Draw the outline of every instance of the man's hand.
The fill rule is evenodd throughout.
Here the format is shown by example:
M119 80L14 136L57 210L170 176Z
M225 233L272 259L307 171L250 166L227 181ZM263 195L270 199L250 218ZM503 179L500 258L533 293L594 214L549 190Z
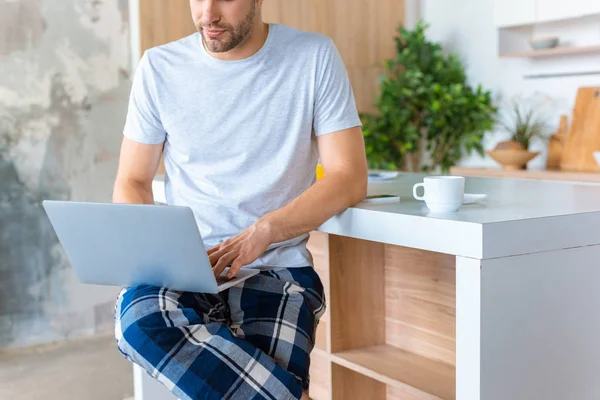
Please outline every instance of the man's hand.
M272 235L268 224L262 220L260 220L239 234L208 250L209 257L215 276L219 276L227 266L231 266L227 275L228 278L232 279L244 265L250 264L256 260L267 250L268 246L272 243L271 239Z

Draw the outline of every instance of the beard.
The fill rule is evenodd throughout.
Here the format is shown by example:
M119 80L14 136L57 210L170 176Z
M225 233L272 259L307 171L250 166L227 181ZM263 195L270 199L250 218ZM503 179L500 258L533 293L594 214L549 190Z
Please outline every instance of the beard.
M254 22L256 11L256 5L254 1L252 1L252 8L243 21L236 25L224 24L221 23L202 26L200 22L195 23L197 28L202 37L203 42L205 46L210 52L217 53L221 53L229 51L239 46L247 40L251 32ZM204 28L226 31L223 34L216 38L211 38L204 34Z

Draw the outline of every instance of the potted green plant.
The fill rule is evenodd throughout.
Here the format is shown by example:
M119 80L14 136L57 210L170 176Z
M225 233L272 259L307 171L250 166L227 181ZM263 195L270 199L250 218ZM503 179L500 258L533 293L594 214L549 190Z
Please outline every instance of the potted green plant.
M510 135L510 139L502 142L498 143L494 149L486 152L493 159L503 166L505 170L525 169L528 162L541 153L530 151L531 140L538 138L544 139L545 135L546 125L543 117L538 116L534 108L528 105L524 102L517 99L511 102L510 110L507 118L498 119L499 126Z
M412 31L399 25L396 41L396 57L385 62L385 73L380 79L380 95L376 102L376 114L361 114L368 160L370 168L377 169L428 171L439 169L446 171L458 162L464 154L478 153L484 155L482 141L485 133L493 127L496 110L490 92L484 90L481 86L473 87L468 84L464 68L457 54L445 54L440 44L428 40L425 33L428 25L420 20Z

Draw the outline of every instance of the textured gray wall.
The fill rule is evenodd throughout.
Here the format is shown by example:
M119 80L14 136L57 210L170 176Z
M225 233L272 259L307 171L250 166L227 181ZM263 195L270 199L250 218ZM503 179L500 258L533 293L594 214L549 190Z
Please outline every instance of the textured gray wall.
M52 341L111 329L113 308L118 288L83 285L77 282L41 205L42 199L68 199L82 201L110 201L130 85L130 54L127 0L0 0L0 346L16 347Z

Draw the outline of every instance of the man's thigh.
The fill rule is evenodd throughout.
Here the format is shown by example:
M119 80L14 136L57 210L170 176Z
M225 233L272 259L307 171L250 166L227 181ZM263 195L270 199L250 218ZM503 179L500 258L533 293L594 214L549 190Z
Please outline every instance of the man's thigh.
M305 268L279 269L264 271L240 285L229 290L227 296L231 313L232 329L236 335L245 339L276 360L278 364L294 375L307 391L309 382L310 353L314 346L316 327L325 310L325 301L322 283L312 267Z

